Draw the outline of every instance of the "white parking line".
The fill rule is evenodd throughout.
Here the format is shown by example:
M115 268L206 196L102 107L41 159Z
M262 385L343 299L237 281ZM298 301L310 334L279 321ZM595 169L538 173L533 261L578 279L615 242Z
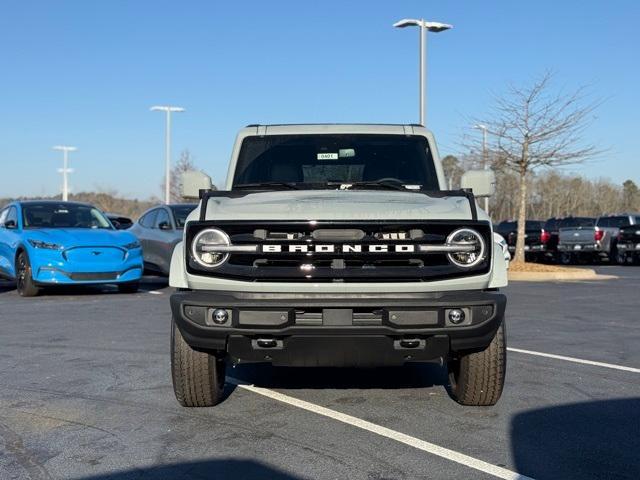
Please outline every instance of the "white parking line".
M594 361L559 355L540 352L508 347L507 350L513 352L561 360L575 363L588 365L636 373L640 373L640 368L637 368L607 363Z
M227 377L227 381L241 388L283 403L327 417L332 419L404 444L420 450L479 471L489 474L501 479L518 480L532 480L531 478L512 471L437 445L352 416L271 390L244 383L234 378Z

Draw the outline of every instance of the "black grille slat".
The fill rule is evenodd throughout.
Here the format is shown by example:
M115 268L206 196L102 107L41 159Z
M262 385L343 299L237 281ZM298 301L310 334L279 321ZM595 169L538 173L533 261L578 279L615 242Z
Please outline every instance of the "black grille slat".
M95 281L114 280L118 278L118 272L101 272L99 273L71 273L69 276L70 279L80 281Z
M481 274L489 271L492 241L489 222L410 221L366 222L351 221L325 222L298 222L275 221L269 222L223 221L217 222L189 222L186 241L188 245L198 231L212 226L225 231L229 236L233 245L260 245L255 253L231 253L224 264L212 270L201 269L193 260L188 259L187 270L193 274L248 281L315 282L404 282L427 281ZM453 230L463 227L473 228L483 236L488 247L485 259L473 268L467 269L457 267L448 261L446 254L428 254L420 251L408 252L367 252L368 245L388 245L391 250L397 245L442 244ZM330 229L335 229L340 237L346 231L365 231L364 237L357 241L347 241L313 240L314 230L322 230L324 236ZM288 252L288 246L293 245L335 245L334 252L301 252ZM342 244L356 244L362 246L362 252L341 252ZM261 245L280 245L284 251L276 253L262 252ZM285 239L288 232L295 234L295 240ZM420 236L405 234L420 231Z

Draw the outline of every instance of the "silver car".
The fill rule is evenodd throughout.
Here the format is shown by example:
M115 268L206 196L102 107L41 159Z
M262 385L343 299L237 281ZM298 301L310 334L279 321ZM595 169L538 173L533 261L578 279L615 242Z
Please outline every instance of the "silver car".
M175 245L182 240L183 231L186 219L189 213L196 208L198 204L175 204L157 206L147 210L129 230L138 238L142 246L145 270L153 273L165 275L169 274L171 258Z

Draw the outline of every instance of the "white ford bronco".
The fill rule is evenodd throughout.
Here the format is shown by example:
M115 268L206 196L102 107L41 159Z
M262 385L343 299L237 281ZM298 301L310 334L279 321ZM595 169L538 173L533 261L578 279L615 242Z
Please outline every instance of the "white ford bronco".
M505 296L497 290L507 285L507 264L501 246L494 240L490 218L476 204L475 196L491 195L495 183L488 171L467 172L461 190L448 191L434 138L424 127L413 125L251 125L239 131L233 150L225 190L212 190L210 178L201 172L188 172L183 179L183 196L200 197L199 207L188 217L183 240L174 250L170 271L172 321L171 352L173 386L178 402L184 406L211 406L221 401L227 363L269 362L277 366L371 367L401 365L410 362L440 361L448 366L451 396L464 405L494 405L502 393L506 365Z

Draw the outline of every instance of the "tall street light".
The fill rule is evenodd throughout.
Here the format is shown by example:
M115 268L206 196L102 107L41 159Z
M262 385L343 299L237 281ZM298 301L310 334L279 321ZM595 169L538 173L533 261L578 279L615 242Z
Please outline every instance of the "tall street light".
M488 170L488 163L487 140L487 126L483 124L476 124L471 128L482 130L483 134L482 145L482 163L483 169ZM489 213L489 198L485 196L484 202L485 208L485 212Z
M78 149L73 146L58 145L53 147L52 146L53 150L62 151L63 153L63 168L57 170L60 174L61 172L63 176L62 199L64 201L68 201L68 173L72 173L73 169L68 168L68 152L76 151Z
M425 94L426 86L426 76L425 72L426 66L426 31L437 33L453 28L452 25L435 22L428 22L423 19L403 19L392 25L397 28L403 28L413 26L419 27L419 111L420 125L426 125L426 98Z
M166 113L165 151L165 204L170 204L170 181L171 159L171 114L174 112L183 112L186 110L182 107L170 106L154 106L149 110L154 111L162 111Z

